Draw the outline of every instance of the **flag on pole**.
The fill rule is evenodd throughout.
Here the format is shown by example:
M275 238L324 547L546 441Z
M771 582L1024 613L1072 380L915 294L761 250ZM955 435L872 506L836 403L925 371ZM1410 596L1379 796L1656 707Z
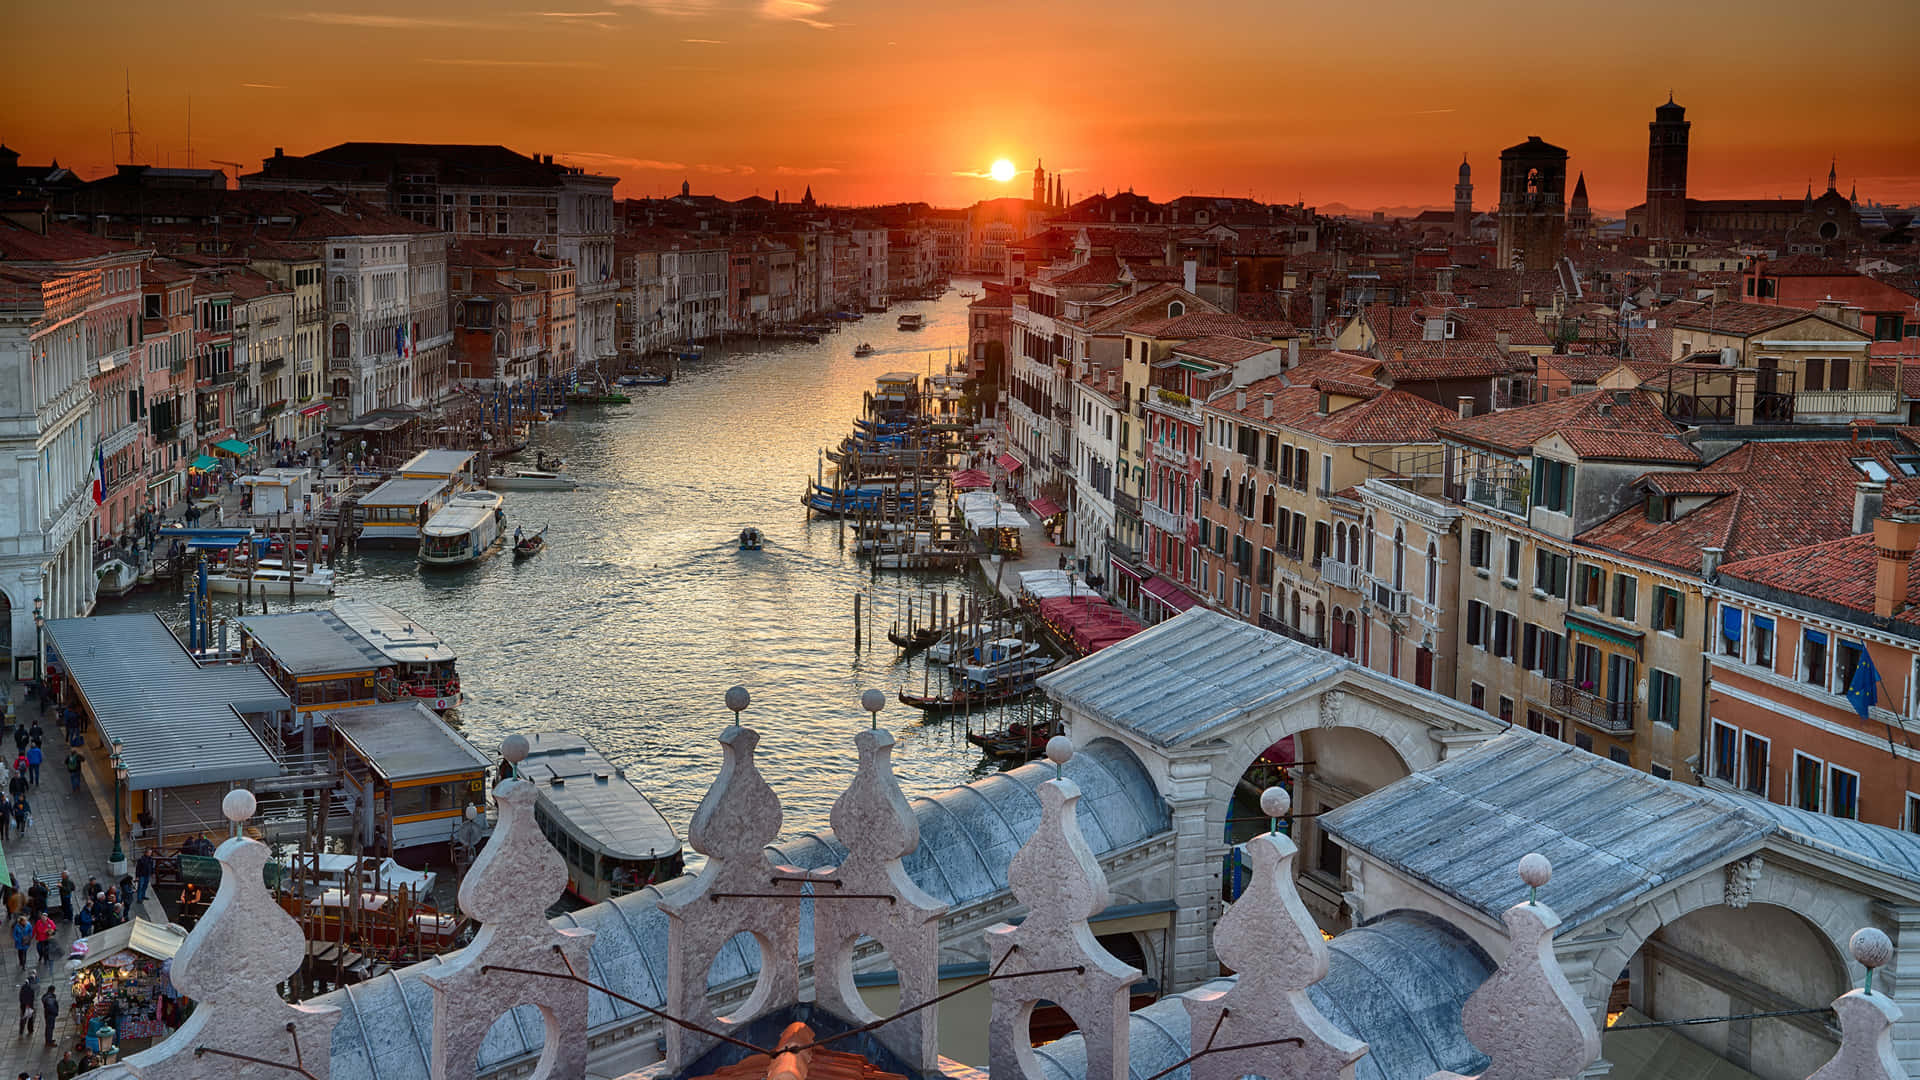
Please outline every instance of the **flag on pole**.
M1881 680L1869 654L1862 649L1859 662L1854 671L1845 695L1861 718L1869 719L1871 707L1877 703L1877 686Z
M105 485L104 456L101 448L97 443L96 448L96 470L93 485L93 499L97 506L104 503L105 491Z

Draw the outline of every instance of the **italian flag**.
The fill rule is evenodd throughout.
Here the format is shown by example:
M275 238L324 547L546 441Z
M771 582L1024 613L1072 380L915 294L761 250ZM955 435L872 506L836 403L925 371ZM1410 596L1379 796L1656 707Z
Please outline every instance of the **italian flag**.
M93 498L97 506L103 504L105 495L105 482L104 457L100 446L96 445L96 471L93 486Z

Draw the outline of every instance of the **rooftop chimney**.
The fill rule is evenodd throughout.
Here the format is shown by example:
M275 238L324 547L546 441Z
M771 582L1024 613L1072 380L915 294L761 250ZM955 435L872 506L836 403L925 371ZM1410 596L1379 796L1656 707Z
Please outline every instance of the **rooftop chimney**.
M1473 415L1474 399L1471 395L1462 395L1457 398L1457 411L1460 418L1469 418Z
M1300 342L1297 337L1288 339L1287 348L1288 352L1287 367L1292 368L1298 365L1300 361L1299 352Z
M1844 302L1827 296L1816 304L1815 310L1818 315L1836 322L1844 322L1843 312L1846 306Z
M1504 357L1508 354L1511 342L1511 332L1504 329L1495 331L1494 338L1497 351Z
M281 147L275 146L273 155L275 159L284 159L284 149Z
M1271 392L1264 394L1263 407L1263 415L1265 419L1272 419L1274 414L1274 396Z
M1714 581L1725 554L1725 549L1720 547L1704 547L1702 551L1701 570L1703 578L1710 583Z
M1877 558L1875 601L1875 615L1889 618L1906 607L1909 588L1910 563L1916 543L1920 541L1920 510L1910 506L1896 511L1884 512L1873 521L1873 535Z
M1319 393L1316 409L1317 414L1321 416L1325 416L1329 414L1330 408L1330 394L1324 391Z
M1243 388L1236 391L1235 396L1235 405L1236 411L1244 411L1247 404L1247 397L1246 390Z
M1185 290L1189 293L1197 293L1197 280L1198 262L1193 259L1186 259L1183 264L1183 278Z
M1874 528L1875 519L1879 517L1884 503L1886 484L1874 481L1857 481L1855 491L1851 532L1856 535L1868 532Z

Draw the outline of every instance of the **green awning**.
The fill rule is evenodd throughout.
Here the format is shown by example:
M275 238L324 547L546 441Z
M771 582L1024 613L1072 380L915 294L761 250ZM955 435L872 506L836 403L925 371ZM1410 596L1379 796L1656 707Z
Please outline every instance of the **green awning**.
M237 456L252 454L253 448L247 443L233 438L215 443L215 449Z
M1606 625L1588 621L1569 614L1564 619L1569 630L1627 647L1639 652L1642 647L1642 633L1615 628Z
M190 467L192 471L204 472L213 470L219 466L219 462L213 457L202 454L191 463Z

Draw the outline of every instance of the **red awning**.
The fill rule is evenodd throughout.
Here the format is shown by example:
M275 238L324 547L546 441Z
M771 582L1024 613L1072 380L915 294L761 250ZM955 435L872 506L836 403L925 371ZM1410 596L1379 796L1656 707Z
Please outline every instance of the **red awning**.
M320 402L300 410L300 415L304 417L311 417L327 411L330 407L330 403L326 402Z
M1031 508L1042 521L1055 516L1062 512L1062 508L1045 497L1035 497L1030 504Z
M1010 453L1003 453L995 460L1000 468L1009 473L1017 471L1023 466L1023 462L1017 457Z
M1111 556L1110 561L1111 567L1115 573L1123 575L1137 582L1142 580L1140 573L1134 570L1118 556Z
M1173 582L1163 577L1156 577L1142 584L1142 591L1153 597L1175 612L1183 612L1197 605L1197 600Z
M953 472L948 479L954 488L962 490L991 488L993 484L992 480L985 473L975 469L968 469Z

